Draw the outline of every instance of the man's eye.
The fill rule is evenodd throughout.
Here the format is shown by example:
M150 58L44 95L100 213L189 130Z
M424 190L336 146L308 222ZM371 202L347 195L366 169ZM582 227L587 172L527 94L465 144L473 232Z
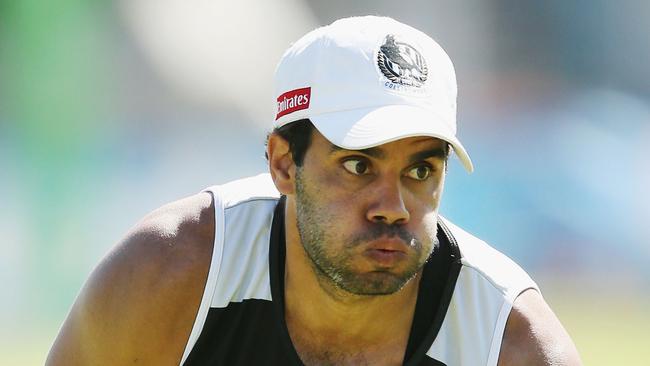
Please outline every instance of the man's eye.
M425 180L430 177L430 176L432 172L432 168L428 166L424 165L420 165L409 170L407 174L407 176L413 179L422 181Z
M363 175L368 173L369 167L368 169L368 164L362 160L358 159L350 159L343 162L343 167L349 172L356 175Z

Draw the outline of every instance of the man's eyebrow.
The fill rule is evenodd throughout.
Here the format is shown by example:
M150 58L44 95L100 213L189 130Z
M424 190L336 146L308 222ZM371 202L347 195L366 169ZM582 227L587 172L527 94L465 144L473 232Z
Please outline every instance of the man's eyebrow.
M425 160L431 158L437 158L443 160L448 157L448 150L441 148L434 148L418 152L412 155L409 160L412 162L417 162Z
M412 162L416 162L425 160L431 158L438 158L443 160L448 157L448 151L445 149L436 147L415 153L408 159ZM330 150L330 154L342 151L358 152L378 159L382 159L386 157L385 152L381 148L377 147L373 147L364 149L356 150L350 150L342 148L331 143Z
M333 144L331 144L330 149L330 154L332 154L341 151L345 151L356 152L364 154L378 159L382 159L386 156L385 152L381 149L377 147L373 147L364 149L354 150L350 150L342 148Z

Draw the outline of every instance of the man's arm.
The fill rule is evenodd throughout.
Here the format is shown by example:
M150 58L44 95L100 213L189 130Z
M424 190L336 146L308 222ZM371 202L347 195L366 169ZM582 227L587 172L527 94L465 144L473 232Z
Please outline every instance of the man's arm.
M545 365L561 366L568 365L582 365L578 352L572 340L555 315L538 292L531 289L522 293L515 301L507 322L504 334L498 365L505 366L524 365L528 366Z
M119 365L133 363L163 365L170 365L179 363L200 303L210 263L214 236L214 213L210 194L202 193L167 205L151 213L133 228L122 242L117 245L102 261L93 272L76 300L55 341L46 361L47 365Z

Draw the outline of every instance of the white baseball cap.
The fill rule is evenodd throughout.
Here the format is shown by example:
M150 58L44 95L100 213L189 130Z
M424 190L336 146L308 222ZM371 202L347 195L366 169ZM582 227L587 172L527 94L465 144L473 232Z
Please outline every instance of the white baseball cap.
M285 52L276 69L275 76L275 129L300 119L309 119L323 136L339 147L352 150L364 149L411 136L431 136L450 143L466 170L472 172L473 166L469 156L456 136L456 106L457 86L453 64L443 49L430 37L418 30L387 17L366 16L341 19L310 32L297 41Z

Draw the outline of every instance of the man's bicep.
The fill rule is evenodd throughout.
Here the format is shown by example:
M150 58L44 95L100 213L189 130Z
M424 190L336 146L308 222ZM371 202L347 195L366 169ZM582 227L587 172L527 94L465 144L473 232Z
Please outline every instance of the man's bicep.
M137 333L130 330L139 328L140 317L144 309L142 295L146 292L142 285L143 276L147 275L147 268L140 268L134 263L140 243L134 243L132 238L128 238L108 254L100 263L90 276L76 300L61 329L48 358L48 364L113 364L122 362L133 353L131 338Z
M579 355L572 340L558 319L539 293L532 288L523 292L515 301L507 322L503 338L498 366L524 365L582 365Z
M99 264L88 279L65 321L48 357L48 365L110 365L137 362L148 364L173 364L179 362L193 324L203 291L210 262L214 237L214 217L211 196L203 193L173 203L156 210L135 227Z

